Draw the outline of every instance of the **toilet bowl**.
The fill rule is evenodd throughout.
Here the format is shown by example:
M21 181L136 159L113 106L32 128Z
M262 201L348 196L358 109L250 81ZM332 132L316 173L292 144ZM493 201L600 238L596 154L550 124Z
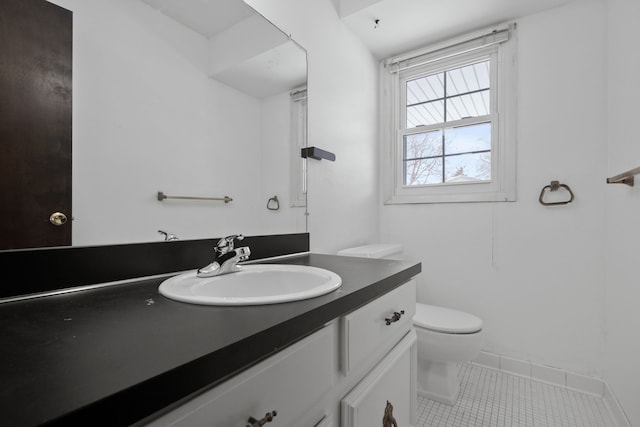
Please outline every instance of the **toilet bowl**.
M476 316L460 311L448 308L419 303L416 303L416 313L413 319L418 341L417 358L417 383L418 395L450 405L455 403L459 394L460 384L457 374L458 364L473 360L478 354L483 343L482 320ZM338 255L373 258L401 259L402 246L397 244L373 244L346 249L339 251Z
M416 313L413 320L418 340L417 363L417 375L418 395L450 405L456 402L459 392L460 384L457 375L458 369L457 365L474 359L480 351L483 342L482 325L482 320L473 315L453 309L425 304L416 303Z

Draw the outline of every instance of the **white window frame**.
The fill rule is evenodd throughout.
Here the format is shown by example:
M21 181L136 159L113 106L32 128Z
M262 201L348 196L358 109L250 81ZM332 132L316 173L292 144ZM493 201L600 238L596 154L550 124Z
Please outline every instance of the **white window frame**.
M515 23L474 33L383 61L381 65L382 98L381 119L381 147L382 191L385 204L477 202L516 201L516 92ZM425 132L430 126L406 129L406 93L404 83L426 73L432 74L489 58L491 62L491 97L489 118L491 122L491 180L406 186L404 182L403 151L403 136ZM458 125L476 123L477 117L444 124L448 128L451 124Z
M307 98L307 91L306 87L299 87L290 92L291 117L290 172L290 207L307 207L307 159L301 157L301 149L307 146L307 117L308 113Z

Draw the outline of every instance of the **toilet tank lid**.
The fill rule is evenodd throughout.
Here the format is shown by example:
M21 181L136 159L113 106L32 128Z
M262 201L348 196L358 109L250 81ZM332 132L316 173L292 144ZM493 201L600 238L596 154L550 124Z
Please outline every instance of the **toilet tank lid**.
M416 306L416 312L413 319L414 325L437 332L450 333L457 333L462 334L479 332L482 328L483 324L481 319L471 314L453 309L443 307L417 303Z
M372 244L341 250L337 252L338 255L343 256L349 256L369 258L383 258L383 257L402 252L403 246L400 244L380 243L382 244Z

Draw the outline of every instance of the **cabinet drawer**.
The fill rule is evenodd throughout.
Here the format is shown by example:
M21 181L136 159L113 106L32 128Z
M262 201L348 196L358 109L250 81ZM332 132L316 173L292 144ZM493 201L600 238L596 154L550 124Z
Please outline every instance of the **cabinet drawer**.
M412 320L415 313L416 289L415 278L405 284L345 316L341 320L341 369L346 376L353 368L366 362L374 356L383 354L387 351L408 331L412 328ZM385 319L391 319L395 312L399 312L404 311L399 320L388 324Z
M416 382L415 377L416 333L412 329L392 350L341 402L341 427L367 427L383 425L383 420L387 414L389 419L392 415L398 426L406 427L415 424L416 398L415 388Z
M268 412L275 411L278 413L268 425L274 427L299 425L299 419L307 414L303 413L320 399L333 385L335 366L334 350L335 346L335 330L329 326L319 331L222 384L191 400L160 418L153 421L149 426L174 426L195 427L200 426L245 427L249 418L262 419ZM317 418L309 427L318 422Z

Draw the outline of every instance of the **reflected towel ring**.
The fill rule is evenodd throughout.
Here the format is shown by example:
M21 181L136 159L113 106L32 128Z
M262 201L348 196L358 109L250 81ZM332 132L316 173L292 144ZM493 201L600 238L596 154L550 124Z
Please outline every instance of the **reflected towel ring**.
M559 181L551 181L550 184L542 188L539 198L540 203L545 206L560 205L564 205L569 203L574 200L574 195L572 191L568 185L564 184L560 184ZM544 196L547 190L554 192L560 189L561 187L567 190L570 196L569 200L556 202L544 202Z
M276 211L280 209L280 206L279 201L276 195L269 199L268 198L267 206L266 206L268 210Z

